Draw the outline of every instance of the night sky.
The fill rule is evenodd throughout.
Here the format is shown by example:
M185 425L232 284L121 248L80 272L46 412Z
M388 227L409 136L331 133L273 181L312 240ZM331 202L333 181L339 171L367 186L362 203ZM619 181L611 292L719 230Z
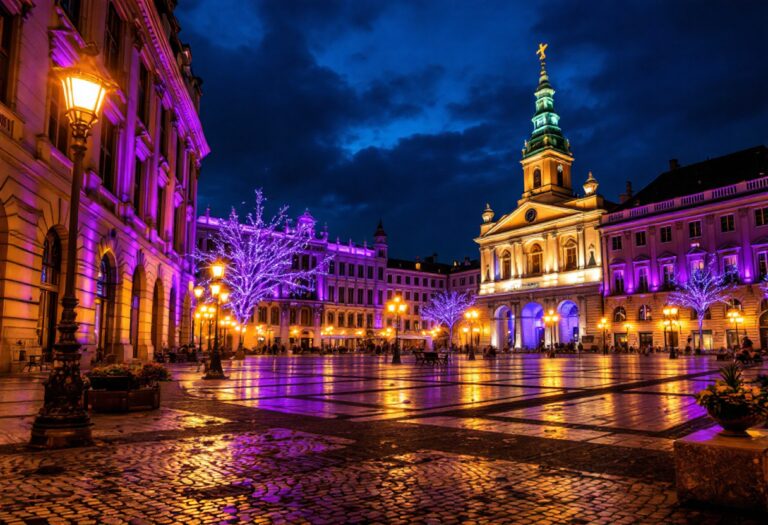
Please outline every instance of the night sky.
M273 205L288 204L294 217L308 208L321 225L327 222L331 238L370 240L380 217L389 235L390 256L409 258L437 253L443 263L467 255L478 257L475 242L485 201L500 215L514 209L522 191L521 148L530 134L539 65L535 53L538 42L548 42L547 63L561 125L574 153L574 184L579 187L591 169L607 199L615 200L629 178L637 190L667 168L671 157L687 164L768 142L768 1L673 1L655 2L386 0L312 1L180 0L176 13L182 26L181 38L192 45L194 72L203 78L202 120L212 152L202 166L199 208L222 216L233 205L252 204L252 189L262 187Z

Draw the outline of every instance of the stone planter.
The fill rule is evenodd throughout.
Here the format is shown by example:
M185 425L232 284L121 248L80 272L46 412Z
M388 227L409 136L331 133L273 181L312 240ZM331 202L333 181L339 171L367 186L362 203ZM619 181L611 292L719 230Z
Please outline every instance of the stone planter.
M122 376L94 376L88 375L92 390L93 389L97 390L118 391L124 391L132 389L136 386L136 379L132 376L128 375Z
M113 390L91 389L86 391L85 402L94 412L109 413L114 413L158 409L160 405L160 389L158 385L124 390Z

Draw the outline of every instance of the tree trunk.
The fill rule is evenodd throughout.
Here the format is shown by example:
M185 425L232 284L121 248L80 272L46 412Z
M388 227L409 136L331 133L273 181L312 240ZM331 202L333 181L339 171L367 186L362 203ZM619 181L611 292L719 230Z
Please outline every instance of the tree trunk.
M703 326L704 318L706 314L706 312L704 312L699 314L698 319L698 326L699 338L698 347L701 352L703 349Z

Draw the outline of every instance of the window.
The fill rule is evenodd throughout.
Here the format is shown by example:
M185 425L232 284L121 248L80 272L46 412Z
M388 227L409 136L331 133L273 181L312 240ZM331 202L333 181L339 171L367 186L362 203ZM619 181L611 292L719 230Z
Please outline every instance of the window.
M646 240L646 234L645 230L640 232L636 232L635 235L635 245L638 247L646 246L647 241Z
M423 302L427 302L427 295L426 293L422 293L422 300Z
M335 287L333 286L329 286L328 289L328 301L334 302L335 300Z
M102 120L101 132L100 151L99 170L102 180L102 185L111 193L116 194L116 158L115 158L117 138L117 128L106 118Z
M387 281L390 285L392 282L392 275L387 275Z
M410 300L411 299L411 295L410 291L406 291L405 294L405 298L406 300Z
M141 201L144 171L144 165L141 159L136 156L135 163L135 167L133 191L133 206L136 216L142 217Z
M504 251L501 257L501 280L511 279L511 255L509 251Z
M402 282L402 276L398 275L396 277L396 282L397 284L401 284Z
M372 328L373 326L373 314L367 314L366 317L366 328Z
M672 242L672 230L671 226L664 226L660 228L660 239L662 243Z
M435 279L431 279L430 282L430 286L434 289L436 284Z
M169 150L168 145L168 111L162 105L162 103L160 103L161 108L160 113L160 118L159 141L158 143L159 151L163 156L167 160L169 156L168 151Z
M157 232L160 238L164 238L164 221L165 199L165 188L161 187L158 187L157 194L156 226Z
M176 179L179 184L183 184L184 180L184 168L185 146L185 141L178 137L177 141L176 164Z
M373 290L369 289L367 291L367 305L373 305Z
M662 284L664 289L668 290L674 287L675 280L674 275L674 264L663 264L661 268L662 268Z
M533 178L533 188L536 189L540 187L541 187L541 172L539 168L534 169Z
M642 305L639 310L638 315L638 319L642 321L652 321L652 313L650 305Z
M701 221L694 221L689 223L689 238L697 238L701 237Z
M616 294L624 294L624 270L614 270L613 275L613 292Z
M345 293L345 287L339 287L338 292L338 302L341 303L345 303L346 296Z
M333 325L335 321L335 317L333 312L328 312L327 315L327 320L326 324L329 325Z
M563 166L560 163L557 167L557 185L562 187L564 184Z
M345 321L345 317L344 313L339 313L338 318L338 326L340 327L344 327Z
M698 258L690 261L690 271L692 274L695 272L704 270L704 261L702 258Z
M354 289L352 288L348 288L347 291L347 300L348 304L354 304Z
M348 276L350 277L354 277L355 269L355 265L351 263L349 263L348 268Z
M755 226L763 226L768 225L768 207L764 208L758 209L755 210Z
M362 289L358 289L357 292L357 304L361 305L364 304L364 290Z
M649 288L648 281L648 267L638 267L637 282L636 291L640 293L648 292Z
M534 275L542 273L542 264L543 252L539 244L534 244L528 254L528 274ZM442 285L442 281L440 284Z
M289 322L292 326L293 325L297 324L297 313L296 309L292 308L289 312Z
M259 307L258 310L258 322L261 323L266 324L267 318L267 308L265 307Z
M367 278L369 279L373 279L373 269L375 269L371 266L368 266L367 269Z
M357 277L359 278L363 278L365 269L364 265L358 265Z
M54 230L50 230L46 236L43 247L39 305L38 334L38 341L48 361L53 354L53 346L55 342L59 285L59 279L61 268L61 245L59 237Z
M414 277L414 284L415 286L419 286L419 277Z
M333 275L335 272L335 261L329 261L328 270L329 275Z
M80 31L81 0L59 0L59 5L64 12L75 27Z
M346 272L346 263L344 262L340 262L339 265L339 276L344 276Z
M65 155L68 154L69 138L69 129L68 120L64 112L65 107L64 104L62 88L60 82L52 82L49 103L48 132L48 137L52 145Z
M406 285L410 285L411 284L411 280L410 276L405 276L405 283Z
M411 327L411 321L409 320L405 320L405 329L406 331L410 331Z
M11 61L13 54L14 36L15 18L7 12L4 6L0 3L0 101L6 103L10 103L11 90L10 85L11 71L12 73Z
M618 323L626 321L627 317L626 316L626 311L624 307L620 306L614 309L613 318L614 322L618 322Z
M362 313L358 313L356 317L357 327L363 327L363 322L364 316Z
M353 313L349 313L347 316L347 323L348 327L353 327L355 326L354 321L354 315Z
M460 286L464 286L466 282L466 279L462 277L462 278L459 279L459 284Z
M577 246L576 242L571 239L566 244L564 248L565 262L565 271L577 269Z
M735 227L735 218L733 214L728 214L730 215L725 215L720 217L721 227L721 232L729 232L734 231Z
M419 305L414 305L413 310L415 315L418 315L419 313Z
M611 239L611 243L612 249L613 251L617 251L622 249L622 237L620 236L613 236Z
M280 314L279 309L276 305L271 308L270 317L270 324L273 325L279 325L280 323Z
M757 256L757 264L758 276L760 280L764 280L768 275L768 252L760 252Z
M109 2L107 16L105 31L104 54L104 62L108 69L113 73L118 73L120 64L120 55L121 33L122 22L114 6L113 2Z
M387 293L387 300L391 300L393 296L393 294L392 290L388 290Z
M723 271L726 273L736 274L738 271L738 260L737 255L733 254L723 256Z
M378 280L384 280L384 269L383 267L379 267L378 270Z
M148 120L149 85L150 80L148 71L144 63L140 61L139 66L138 98L137 103L137 115L144 125L147 126Z

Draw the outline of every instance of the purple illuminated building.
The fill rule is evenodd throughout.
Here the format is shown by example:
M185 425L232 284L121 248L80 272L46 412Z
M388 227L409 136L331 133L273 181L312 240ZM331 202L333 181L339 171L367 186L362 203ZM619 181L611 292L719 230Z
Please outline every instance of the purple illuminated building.
M69 150L69 127L64 115L62 94L52 68L76 65L88 42L95 43L99 73L118 86L107 98L102 116L88 142L81 202L76 279L78 337L83 346L85 366L97 355L107 361L148 360L159 347L177 345L191 338L191 296L192 262L188 254L194 245L197 184L200 162L210 152L199 120L200 82L191 72L191 50L178 40L179 26L173 14L174 1L137 0L72 2L18 0L0 2L3 50L0 71L0 289L0 372L18 368L29 355L50 356L61 311L60 300L67 242L69 192L72 169Z
M733 272L735 284L728 303L712 306L704 322L703 347L709 349L732 346L746 335L762 348L768 348L768 302L760 285L768 276L768 148L760 146L687 166L680 166L676 160L670 161L670 169L610 213L601 217L601 226L604 268L603 283L606 316L609 323L609 343L633 346L664 346L665 335L674 347L698 346L698 329L696 316L688 310L682 310L677 321L665 327L662 312L674 283L685 283L692 271L711 260L716 273ZM730 307L740 310L743 322L731 322L725 314Z

